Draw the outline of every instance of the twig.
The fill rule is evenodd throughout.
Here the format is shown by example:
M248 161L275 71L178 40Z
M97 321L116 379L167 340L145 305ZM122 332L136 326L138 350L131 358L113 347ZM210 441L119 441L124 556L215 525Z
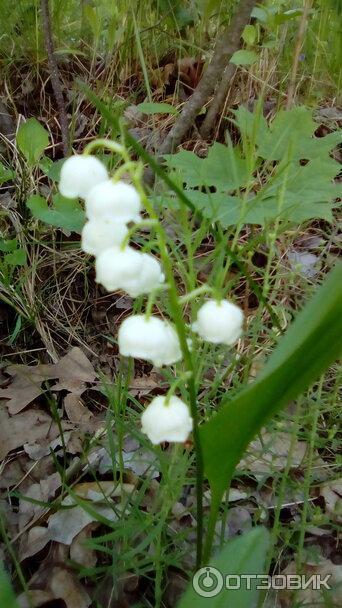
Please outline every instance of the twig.
M304 40L307 24L308 18L308 14L312 4L312 0L305 0L304 7L298 30L295 49L291 73L290 81L287 94L287 98L286 109L289 110L292 106L294 102L295 94L296 80L298 68L299 59Z
M63 148L63 152L65 156L68 155L69 147L69 132L67 115L63 95L60 76L57 62L54 51L49 4L49 0L41 0L41 4L42 24L46 50L47 54L50 75L53 92L55 97L58 109L60 123Z
M179 117L167 136L159 152L162 155L172 152L182 140L184 136L192 125L196 116L213 92L227 65L232 55L240 47L240 39L244 26L248 21L252 10L255 5L255 0L241 0L229 26L217 41L212 60L208 67L205 71L194 92L185 105Z
M211 104L209 108L200 130L200 133L203 139L207 139L209 136L215 123L217 116L220 112L224 104L228 91L232 79L236 70L236 65L229 63L226 67L221 81L218 86Z

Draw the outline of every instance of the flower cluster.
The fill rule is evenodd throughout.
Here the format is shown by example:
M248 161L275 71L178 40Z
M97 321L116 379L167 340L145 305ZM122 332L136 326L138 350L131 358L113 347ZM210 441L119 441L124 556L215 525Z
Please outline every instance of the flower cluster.
M104 286L108 291L123 290L133 297L145 294L153 294L165 280L159 261L152 255L138 251L128 245L129 231L128 225L141 222L141 199L137 190L132 185L111 179L104 165L95 157L87 154L73 156L63 163L59 187L61 194L67 197L80 197L84 199L87 221L82 232L82 248L85 252L95 256L96 281ZM178 334L170 322L151 315L138 314L127 317L119 327L118 338L119 352L124 356L146 360L159 367L179 362L183 355ZM171 394L167 396L159 395L153 399L142 415L142 428L154 445L166 441L184 442L192 430L193 422L188 406L179 398ZM209 299L199 308L196 319L191 326L192 331L205 341L230 345L234 344L242 334L243 314L240 308L230 301Z
M96 157L88 155L76 155L65 161L62 167L59 187L61 194L67 197L73 197L78 196L85 199L85 209L87 221L82 231L82 248L85 252L95 256L96 278L97 282L103 285L107 291L123 290L133 297L149 293L157 288L165 280L160 264L156 258L149 254L139 252L126 244L129 232L127 224L141 222L141 204L140 197L136 189L131 185L120 181L114 182L109 178L106 168Z

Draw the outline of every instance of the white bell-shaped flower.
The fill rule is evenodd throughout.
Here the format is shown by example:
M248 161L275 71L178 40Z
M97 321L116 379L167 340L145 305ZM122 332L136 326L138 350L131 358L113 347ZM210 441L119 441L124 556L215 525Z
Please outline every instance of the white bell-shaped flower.
M62 166L59 184L59 190L61 194L67 198L73 198L78 197L85 198L92 189L99 184L108 180L108 175L107 170L103 163L94 156L90 155L75 155L65 160Z
M113 183L110 179L97 185L88 193L85 203L86 214L88 219L115 220L122 223L137 222L141 220L140 212L141 208L141 204L140 197L136 189L131 185L121 181Z
M231 345L242 335L243 318L244 319L242 310L236 305L226 300L218 302L214 300L209 300L202 305L197 314L197 319L192 325L192 329L206 341L213 343L219 343Z
M126 225L118 222L108 221L93 220L85 223L82 232L81 246L83 251L92 255L97 256L105 250L114 246L120 246L128 233L128 229Z
M139 252L128 246L123 249L116 247L111 247L103 251L97 256L95 264L96 272L96 281L101 284L109 291L124 290L132 297L148 293L157 288L164 279L159 262L149 254Z
M161 266L159 262L156 258L149 254L143 252L143 266L142 271L140 277L138 277L135 285L131 284L131 292L136 292L131 294L134 298L144 293L149 293L160 286L165 280L165 276L161 270Z
M166 396L157 396L151 402L142 414L141 423L142 421L142 430L155 445L165 441L172 442L185 442L193 427L193 419L191 418L188 406L182 400L175 396L171 396L168 401Z
M119 328L118 337L119 352L124 356L129 356L148 361L159 367L166 365L170 365L180 360L182 356L179 340L175 329L167 322L154 316L147 318L143 315L134 315L125 319Z

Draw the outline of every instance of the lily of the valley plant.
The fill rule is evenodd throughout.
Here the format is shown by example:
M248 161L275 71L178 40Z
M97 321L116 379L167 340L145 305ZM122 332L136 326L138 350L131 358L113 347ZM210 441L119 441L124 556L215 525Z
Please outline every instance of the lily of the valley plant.
M152 204L146 196L141 183L142 165L131 162L124 147L115 142L107 140L96 140L85 148L84 153L67 159L63 164L59 186L62 195L69 198L79 197L84 199L87 220L82 233L82 249L95 257L96 281L109 292L124 291L134 298L143 295L148 296L145 314L127 316L119 328L118 335L119 351L121 355L148 361L158 367L170 366L183 361L184 370L171 386L168 393L156 396L146 408L142 416L142 430L154 445L163 442L185 442L192 431L197 460L197 559L200 564L202 545L202 503L203 463L198 431L199 421L193 363L191 348L194 340L201 340L230 347L240 338L243 328L243 313L237 305L224 299L207 285L198 287L192 293L180 296L174 276L165 233ZM129 244L130 236L138 230L140 226L149 226L155 230L160 259ZM103 147L120 154L124 163L113 176L109 176L105 165L90 153L97 148ZM152 315L151 311L159 292L166 289L168 293L170 319ZM196 319L185 319L183 311L184 302L200 297L206 293L216 296L201 302ZM127 183L119 178L125 173L129 173L132 183ZM173 393L182 387L182 399Z

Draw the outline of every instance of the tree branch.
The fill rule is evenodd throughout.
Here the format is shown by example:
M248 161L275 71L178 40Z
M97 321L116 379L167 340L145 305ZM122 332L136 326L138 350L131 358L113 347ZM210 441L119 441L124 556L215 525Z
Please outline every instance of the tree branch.
M225 100L227 96L229 87L236 70L236 65L229 63L226 68L223 74L222 79L217 88L202 125L200 131L201 136L206 140L209 136L215 123L217 117L224 105Z
M202 77L194 92L185 105L179 117L167 136L164 143L159 151L161 155L172 152L182 140L184 136L192 125L196 116L213 92L227 65L232 55L240 46L240 40L243 29L245 25L249 20L251 12L257 0L241 0L231 22L217 42L212 60Z

